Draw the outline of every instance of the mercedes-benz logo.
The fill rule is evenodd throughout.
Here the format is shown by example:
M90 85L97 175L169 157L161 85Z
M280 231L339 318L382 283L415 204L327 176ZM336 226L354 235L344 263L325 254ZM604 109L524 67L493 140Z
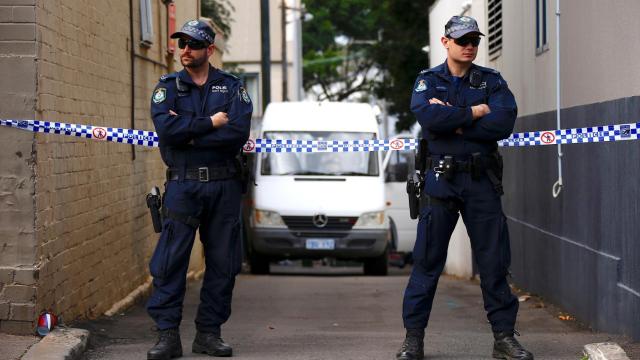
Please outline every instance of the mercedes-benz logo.
M328 219L327 215L323 214L317 214L313 216L312 221L314 225L318 228L322 228L326 226L328 223Z

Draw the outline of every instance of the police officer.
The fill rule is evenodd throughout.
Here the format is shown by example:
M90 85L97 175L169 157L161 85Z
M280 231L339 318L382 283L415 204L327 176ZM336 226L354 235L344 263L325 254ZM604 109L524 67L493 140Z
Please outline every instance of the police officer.
M463 219L470 237L472 249L479 269L485 310L494 334L493 358L506 359L533 359L532 354L523 348L513 336L519 300L511 293L507 278L510 261L510 249L506 219L503 213L500 198L502 191L501 183L502 165L496 142L509 136L512 132L517 113L515 100L505 81L497 71L473 64L482 35L473 17L454 16L447 22L441 42L447 50L447 59L443 64L421 72L417 78L412 94L411 109L421 126L424 138L428 139L430 156L425 159L427 168L416 241L413 253L414 265L404 296L403 307L403 320L407 335L395 358L399 360L423 359L424 353L424 337L439 277L445 264L449 240L460 214Z
M147 310L159 329L159 341L148 352L147 359L167 359L183 356L179 332L188 266L195 233L198 228L203 246L206 266L200 297L200 303L195 321L197 333L191 349L195 353L203 353L215 356L232 356L232 348L221 339L221 325L229 319L232 294L236 275L240 272L242 258L239 223L241 192L240 169L236 158L249 136L252 108L251 100L238 78L211 66L208 60L214 51L214 31L203 21L191 20L170 38L177 38L183 71L162 76L153 93L151 101L151 113L158 136L162 159L168 167L162 213L163 217L162 233L150 263L150 271L153 277L153 293L147 304Z

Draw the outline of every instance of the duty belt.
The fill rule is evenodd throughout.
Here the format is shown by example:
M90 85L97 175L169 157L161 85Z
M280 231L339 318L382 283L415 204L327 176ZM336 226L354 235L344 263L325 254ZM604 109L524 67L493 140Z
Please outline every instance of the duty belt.
M485 174L488 176L497 193L503 195L502 180L502 159L498 151L490 154L473 153L465 161L456 160L455 156L443 155L435 157L430 157L426 159L426 169L432 169L436 174L436 179L442 175L446 180L451 180L456 172L466 172L471 174L472 179L478 179Z
M215 180L220 180L233 178L237 176L238 172L237 168L230 166L224 166L220 167L210 167L188 168L186 170L183 177L181 176L182 172L182 169L176 168L168 168L166 172L167 180L196 180L202 182L207 182Z

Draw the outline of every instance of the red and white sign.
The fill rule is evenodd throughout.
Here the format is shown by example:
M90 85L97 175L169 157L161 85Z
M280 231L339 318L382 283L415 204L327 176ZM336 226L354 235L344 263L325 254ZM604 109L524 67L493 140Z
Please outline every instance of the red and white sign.
M243 145L243 150L246 152L253 152L255 148L255 141L252 139L248 139L244 146Z
M99 127L93 127L92 131L92 135L94 139L99 140L106 140L107 136L107 131L105 128Z
M404 148L404 141L401 139L395 139L391 141L390 144L391 149L395 150L399 150L403 148Z
M540 136L540 140L545 144L551 144L555 142L555 134L547 131L548 132L543 132Z

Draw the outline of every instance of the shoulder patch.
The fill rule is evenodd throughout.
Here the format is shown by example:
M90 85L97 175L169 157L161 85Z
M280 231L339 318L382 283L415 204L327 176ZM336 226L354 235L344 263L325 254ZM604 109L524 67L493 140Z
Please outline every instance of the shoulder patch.
M153 96L153 101L155 104L159 104L165 101L167 96L167 92L166 88L160 87L155 90Z
M420 79L414 91L417 92L421 92L427 90L427 85L426 80L422 79Z
M239 89L239 92L242 99L246 104L250 104L251 102L250 98L245 88L241 86Z

